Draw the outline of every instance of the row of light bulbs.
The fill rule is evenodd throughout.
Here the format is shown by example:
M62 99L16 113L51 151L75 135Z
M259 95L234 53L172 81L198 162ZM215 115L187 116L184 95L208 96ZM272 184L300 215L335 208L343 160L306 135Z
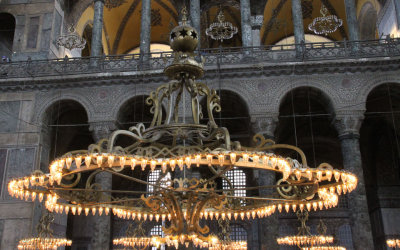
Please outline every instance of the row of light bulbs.
M206 248L213 250L223 250L227 249L234 250L247 250L247 241L221 241L215 236L211 235L205 238L204 237L200 238L195 234L191 235L182 234L182 235L169 236L161 237L157 236L149 237L128 237L116 239L112 240L114 245L121 245L125 247L148 247L146 246L159 247L163 244L167 245L169 247L174 247L178 250L179 245L184 245L188 247L191 241L195 247Z
M72 242L71 240L58 238L44 238L38 237L40 238L32 238L20 240L18 246L18 250L29 250L33 249L50 250L55 250L59 247L66 246L71 246Z
M334 238L332 237L334 236L316 235L299 235L295 236L288 236L280 238L277 239L277 243L280 245L288 245L292 246L305 245L323 245L329 243L333 243Z
M400 239L388 239L386 242L389 247L394 248L400 248Z

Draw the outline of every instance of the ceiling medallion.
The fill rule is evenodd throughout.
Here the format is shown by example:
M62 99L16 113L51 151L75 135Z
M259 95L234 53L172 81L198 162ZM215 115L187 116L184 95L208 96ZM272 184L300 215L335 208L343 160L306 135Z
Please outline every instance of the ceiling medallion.
M126 0L105 0L104 4L107 9L112 10L110 9L115 8L120 6L124 4L125 2L126 4Z
M57 38L56 42L57 46L60 46L70 50L77 49L81 49L85 48L86 42L86 40L78 35L75 30L73 26L70 26L66 35L62 35Z
M160 86L146 99L146 103L152 106L153 119L149 127L139 124L126 130L115 130L109 137L100 140L86 149L69 152L50 163L48 174L37 170L28 176L11 180L8 184L8 190L11 196L21 199L44 202L46 208L51 212L75 215L107 215L111 213L122 219L163 224L164 237L145 237L141 235L127 238L113 243L148 245L168 244L176 247L177 245L206 246L213 248L246 249L245 243L238 241L230 241L225 237L218 237L210 231L208 224L213 220L241 221L267 217L276 212L292 212L300 211L303 215L307 211L328 209L338 205L338 196L354 190L358 181L355 175L346 171L335 169L327 163L322 163L316 168L309 167L304 152L295 146L275 143L259 134L254 137L255 146L249 147L232 140L229 132L226 128L218 126L214 118L214 112L221 112L220 98L215 90L209 88L206 83L197 80L204 75L204 59L194 53L198 43L197 31L186 23L186 10L183 10L182 24L171 31L170 42L173 53L173 61L163 69L170 81ZM266 171L276 173L279 180L275 185L261 186L254 182L248 184L242 188L233 187L226 174L233 169ZM95 182L96 176L102 173L108 173L114 177L123 179L132 183L125 187L105 191L100 184ZM160 178L154 183L134 175L135 171L143 171L144 175L156 170L160 172ZM272 152L276 149L290 150L298 155L300 160L281 156ZM121 136L131 140L133 144L123 146L118 143ZM131 190L132 185L140 184L152 187L145 190ZM191 111L184 108L186 97L190 98ZM200 98L206 99L206 110L201 109ZM229 188L221 188L218 184L224 180L229 184ZM208 123L203 123L201 117L209 117ZM269 196L259 196L260 193L269 193ZM324 236L318 243L323 239L329 241L329 237ZM184 118L189 113L190 120ZM241 190L240 195L233 191ZM164 178L169 174L171 178Z
M22 250L33 250L40 249L51 250L55 250L60 247L71 246L72 242L73 241L61 238L54 238L52 234L53 232L50 227L51 223L54 221L54 217L52 214L46 213L47 214L42 216L36 228L38 233L38 237L34 238L23 239L19 241L17 249Z
M316 17L318 18L313 19L312 23L310 23L308 27L310 31L312 31L316 34L318 35L331 33L335 32L338 28L342 26L343 22L341 19L340 19L335 15L328 15L328 9L322 4L320 12L323 15L320 17Z
M237 27L233 26L233 24L229 22L225 22L225 17L222 10L220 10L218 15L217 18L218 22L215 22L210 25L206 30L206 35L209 36L214 40L218 40L223 43L223 40L227 40L232 38L238 31Z

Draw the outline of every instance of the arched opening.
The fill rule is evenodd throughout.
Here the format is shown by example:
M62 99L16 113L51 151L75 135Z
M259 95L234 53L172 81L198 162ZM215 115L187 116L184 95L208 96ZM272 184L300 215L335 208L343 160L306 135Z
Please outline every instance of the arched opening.
M219 90L218 93L220 97L220 102L222 110L221 112L214 112L213 114L215 121L219 127L225 127L230 131L231 140L236 141L240 141L242 145L250 145L252 134L250 123L250 118L247 103L243 99L243 98L236 93L228 90ZM208 118L206 103L206 98L203 98L200 103L203 113L204 117L202 121L203 124L207 124Z
M291 90L284 98L281 103L279 113L279 125L276 132L276 141L279 143L294 145L303 150L307 157L309 167L315 167L324 162L330 163L335 168L342 169L342 160L341 147L336 130L332 124L333 107L327 95L315 88L309 87L302 87ZM299 156L293 153L294 154L289 156L295 158Z
M377 15L377 11L376 9L371 2L366 2L361 9L358 19L360 28L360 36L361 40L369 40L376 39L377 35L376 29Z
M365 118L360 131L360 150L361 150L365 184L368 202L371 224L373 232L375 248L380 249L385 246L386 237L398 234L398 231L394 230L398 222L393 218L399 218L400 198L395 196L391 196L391 202L387 202L387 194L399 193L400 189L400 86L395 84L384 84L377 87L371 91L367 98Z
M91 132L89 131L88 118L85 108L78 102L71 100L61 100L54 103L47 109L43 118L43 124L47 127L47 132L44 136L42 151L42 159L47 154L48 158L47 164L42 160L43 165L42 169L48 172L47 167L49 162L54 159L61 156L70 151L80 149L87 149L89 145L94 142ZM88 247L90 243L91 233L89 222L89 219L85 215L79 216L67 215L69 216L60 216L56 226L62 229L59 230L61 231L65 230L67 238L72 239L73 243L72 249L83 247Z
M117 122L120 128L127 130L132 126L134 126L139 123L143 123L147 127L149 127L153 118L153 114L150 112L151 106L146 104L146 100L148 96L143 95L139 96L136 96L130 99L123 104L118 112L117 118Z
M8 13L0 13L0 52L1 60L0 62L5 62L10 60L12 56L13 50L13 45L15 29L15 25L16 25L14 16Z
M150 53L152 53L152 57L161 57L161 54L163 52L172 52L170 45L154 43L153 42L150 46ZM140 47L138 47L128 52L127 54L140 54ZM160 54L158 54L159 52Z

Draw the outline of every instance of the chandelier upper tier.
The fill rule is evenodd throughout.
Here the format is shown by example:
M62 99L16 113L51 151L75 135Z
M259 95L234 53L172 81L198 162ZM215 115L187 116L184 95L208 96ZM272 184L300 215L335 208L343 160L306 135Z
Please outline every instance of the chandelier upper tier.
M223 42L223 40L227 40L232 38L238 32L238 28L234 26L233 25L232 23L225 21L225 17L222 10L220 10L217 17L218 22L215 22L210 25L206 30L206 35L211 37L213 40L217 40L221 42Z
M20 199L44 201L47 209L52 212L77 215L84 214L108 215L112 212L116 216L127 220L164 222L163 230L166 236L162 239L151 238L134 242L146 245L159 242L168 242L175 246L182 244L197 244L215 249L226 249L229 244L211 234L206 222L212 220L250 220L266 217L276 212L306 211L327 209L338 205L338 195L353 191L357 185L357 177L349 172L335 169L327 163L322 163L316 168L309 167L304 153L298 147L282 144L276 144L260 135L254 136L255 147L248 147L231 140L229 132L226 128L218 126L213 114L221 111L220 98L215 90L209 88L206 83L196 80L203 75L203 60L196 57L194 51L198 43L197 30L187 25L185 16L182 24L171 31L170 41L173 51L173 62L166 67L164 71L171 81L160 86L146 99L147 104L152 105L151 111L154 115L151 125L147 128L142 124L130 127L129 130L118 130L84 150L78 150L67 153L49 164L49 173L35 171L32 175L12 180L8 184L8 190L11 195ZM243 188L235 188L226 175L228 171L235 169L266 171L277 174L279 180L275 185L263 186L253 183ZM151 192L147 190L117 189L105 189L95 179L100 173L106 173L133 183L152 187ZM160 177L154 184L135 175L135 171L151 172L156 170L160 171ZM281 156L272 152L276 149L290 150L298 154L299 160ZM132 142L128 147L117 144L120 137L130 138ZM218 184L223 180L228 183L229 188L221 188ZM202 110L200 103L202 97L206 103L206 110ZM236 248L229 249L246 249L241 243L237 243ZM245 195L238 195L233 190L244 190ZM208 116L208 123L203 124L201 118ZM186 110L186 101L190 103L190 111ZM166 180L166 175L171 175L172 179ZM136 239L127 239L126 244ZM273 191L264 192L265 188Z

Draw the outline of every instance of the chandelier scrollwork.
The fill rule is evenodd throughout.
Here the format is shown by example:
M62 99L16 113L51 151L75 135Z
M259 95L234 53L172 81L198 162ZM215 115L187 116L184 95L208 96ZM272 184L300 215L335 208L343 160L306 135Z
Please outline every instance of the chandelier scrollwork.
M220 10L218 15L217 18L218 22L215 22L210 25L206 30L206 35L211 37L213 40L217 40L221 42L223 42L223 40L227 40L232 38L238 32L238 28L234 26L233 25L232 23L225 21L225 17L222 10Z
M207 223L213 220L250 220L267 217L276 212L296 212L304 214L312 210L322 210L337 206L338 196L354 190L358 181L355 175L346 171L335 169L327 163L322 163L316 169L308 166L306 157L302 150L292 145L278 144L259 135L254 136L255 147L247 147L231 139L229 131L215 122L214 113L221 111L220 99L216 91L209 88L206 83L196 80L204 74L204 59L197 57L194 52L198 43L197 31L186 23L186 10L183 10L183 23L171 31L170 40L174 59L164 70L170 81L158 87L145 101L152 106L151 111L154 115L151 125L147 128L142 124L130 127L129 130L116 130L108 137L100 140L86 149L69 152L51 162L48 174L37 171L28 176L11 180L8 184L8 193L17 198L44 201L46 209L51 212L78 215L82 214L105 215L112 213L118 218L143 222L152 221L163 223L164 237L127 237L113 242L125 246L157 246L164 243L170 246L189 245L207 247L214 249L246 249L244 242L237 242L219 238L211 233ZM253 183L241 188L233 187L222 189L216 184L224 180L229 182L226 173L234 169L267 171L277 173L281 179L275 185L263 186ZM105 190L95 179L100 173L107 173L130 182L131 186L140 184L152 187L151 191L124 189ZM161 172L159 181L153 183L135 176L134 172L137 168L145 174L156 170ZM290 150L299 155L299 160L281 156L272 152L277 149ZM312 238L311 242L319 243L323 241L329 242L332 238L321 236L323 238ZM131 145L120 145L118 139L124 137L131 140ZM270 196L258 196L265 189L271 189ZM299 235L297 240L309 242L309 238ZM206 107L203 111L199 99L205 99ZM186 111L185 99L189 99L190 111ZM235 195L234 190L242 190L245 195ZM171 176L170 181L161 181L167 174ZM200 177L191 176L190 171L198 172ZM202 117L209 117L206 124Z
M340 19L335 15L328 15L328 9L322 4L320 11L320 12L322 16L317 18L313 19L312 23L310 23L308 27L311 32L312 30L315 34L320 35L322 34L327 35L328 33L332 33L335 32L338 28L342 26L343 22L341 19Z
M56 41L56 43L57 45L65 48L70 50L77 49L81 49L85 48L86 42L86 40L77 34L74 27L72 26L71 25L68 29L68 33L64 35L59 36Z

